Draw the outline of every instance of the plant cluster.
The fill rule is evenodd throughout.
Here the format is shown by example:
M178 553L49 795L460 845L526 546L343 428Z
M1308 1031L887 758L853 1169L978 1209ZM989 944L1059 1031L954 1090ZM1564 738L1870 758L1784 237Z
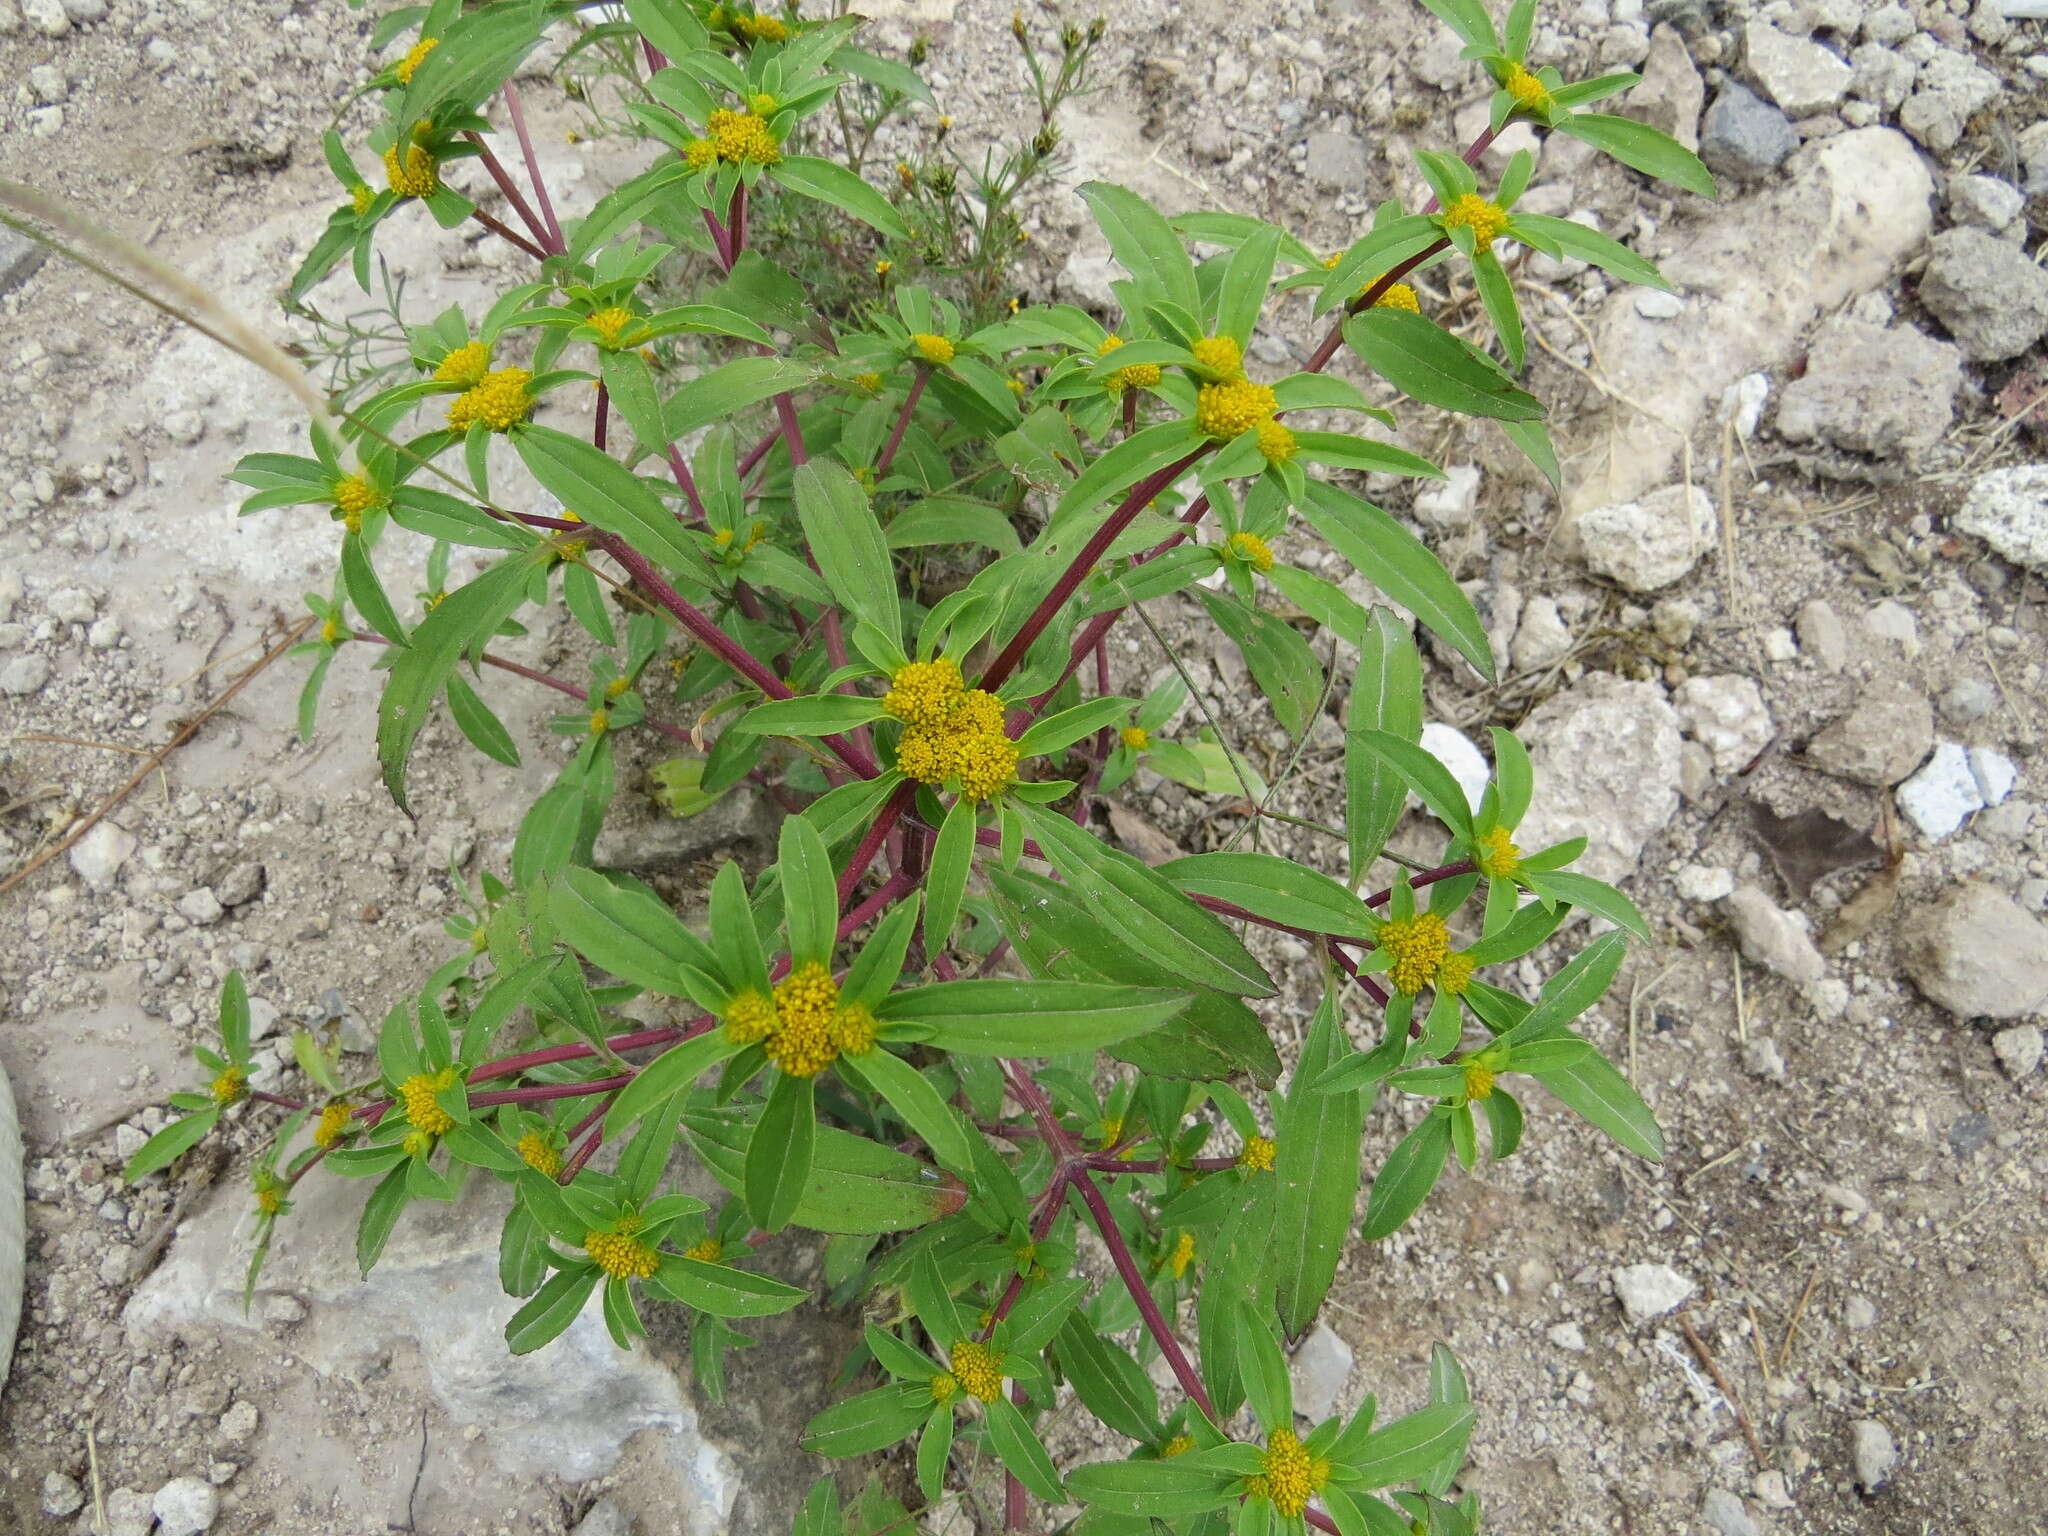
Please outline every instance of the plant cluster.
M328 136L344 199L292 288L295 299L345 260L361 280L388 219L482 220L535 264L492 305L407 328L408 374L313 427L309 455L249 455L245 512L311 506L334 520L340 574L311 607L304 730L329 667L359 657L384 670L376 749L401 808L413 745L442 710L486 758L520 761L484 679L515 673L573 701L554 726L574 747L451 933L451 957L382 1022L373 1074L302 1032L305 1098L254 1089L242 979L227 980L207 1084L128 1166L131 1179L165 1167L229 1115L280 1114L254 1178L260 1253L315 1170L366 1183L357 1254L367 1273L415 1200L451 1201L478 1179L507 1187L501 1259L512 1351L540 1349L592 1306L624 1347L652 1302L690 1310L700 1382L716 1393L745 1323L807 1299L756 1257L788 1228L822 1232L829 1299L867 1298L869 1324L848 1374L879 1378L810 1422L805 1450L849 1458L908 1443L927 1500L986 1456L1002 1467L1006 1525L1032 1526L1031 1501L1080 1506L1079 1532L1474 1532L1480 1510L1455 1487L1475 1412L1459 1365L1440 1348L1422 1410L1297 1423L1282 1342L1310 1325L1351 1237L1385 1238L1424 1202L1445 1166L1517 1151L1526 1078L1642 1156L1662 1151L1642 1100L1572 1025L1605 991L1642 919L1620 893L1569 868L1583 841L1526 851L1515 841L1535 786L1522 744L1496 729L1493 778L1476 808L1419 742L1423 665L1408 623L1281 558L1299 521L1481 671L1492 665L1478 616L1426 547L1357 490L1358 472L1440 478L1438 467L1376 435L1307 423L1393 416L1326 366L1342 351L1402 398L1493 420L1554 479L1540 404L1516 381L1524 356L1508 241L1658 284L1648 261L1582 225L1517 212L1530 154L1485 187L1474 166L1509 121L1579 136L1641 171L1711 193L1696 159L1648 127L1585 110L1635 77L1572 82L1526 66L1534 0L1496 26L1478 0L1428 0L1499 83L1489 130L1461 156L1421 154L1429 204L1385 203L1351 246L1327 260L1272 223L1214 212L1168 218L1118 185L1082 188L1123 272L1113 318L891 276L951 261L966 200L921 171L879 188L859 174L879 90L896 106L930 99L909 66L858 49L855 22L699 0L627 0L601 24L631 86L623 118L657 150L650 169L576 214L550 200L508 79L564 5L443 1L391 13L379 42L412 41L374 83L382 114L361 158ZM1225 738L1169 740L1185 690L1116 694L1104 642L1125 613L1190 590L1294 739L1346 695L1344 879L1259 847L1272 800ZM719 869L701 926L591 852L628 760L665 737L656 793L683 814L748 781L789 810L765 870ZM1223 849L1148 868L1090 830L1096 813L1141 765L1250 801L1244 832ZM754 238L792 207L829 212L837 245L884 279L827 308ZM1294 935L1311 952L1320 999L1284 1088L1273 1013L1282 988L1245 940L1253 927ZM1033 171L1098 30L1017 18L1044 114ZM546 675L491 650L559 603L592 645L587 682ZM1303 369L1262 378L1249 348L1277 297L1299 287L1328 331ZM1131 1448L1121 1458L1057 1468L1035 1427L1065 1389ZM1489 978L1550 940L1575 910L1610 923L1526 1000ZM1366 889L1411 792L1444 828L1439 857ZM1469 277L1494 333L1484 349L1437 324L1411 277ZM1384 1089L1428 1108L1378 1163L1357 1225L1367 1120ZM426 541L429 591L395 602L380 571L397 539ZM730 1195L714 1207L672 1187L683 1155ZM525 189L492 149L498 95L527 173ZM829 1476L804 1507L807 1536L839 1528ZM618 1009L643 994L674 1001L669 1024L627 1024ZM539 423L539 410L595 402L587 434ZM1356 654L1342 685L1310 642L1320 631ZM512 224L477 207L478 176L497 183ZM686 257L711 275L693 292L666 291ZM1115 1276L1079 1262L1086 1227ZM1161 1359L1177 1386L1164 1402L1146 1366ZM676 377L679 337L706 365Z

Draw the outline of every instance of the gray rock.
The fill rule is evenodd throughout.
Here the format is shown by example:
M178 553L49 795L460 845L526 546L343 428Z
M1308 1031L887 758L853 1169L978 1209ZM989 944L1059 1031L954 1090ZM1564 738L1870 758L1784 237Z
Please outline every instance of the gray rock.
M44 605L51 616L63 622L88 624L97 616L98 604L91 594L79 588L64 588L50 594Z
M259 862L245 861L231 866L223 873L214 878L210 888L215 897L223 907L233 908L247 904L262 894L266 883L266 868Z
M1669 1313L1687 1300L1696 1288L1693 1282L1669 1266L1660 1264L1636 1264L1615 1269L1611 1276L1614 1290L1631 1322L1642 1323Z
M1350 1346L1326 1324L1318 1323L1295 1351L1292 1364L1295 1412L1316 1424L1334 1413L1355 1364L1355 1355Z
M1454 465L1447 468L1445 481L1419 491L1415 497L1414 509L1418 519L1433 527L1451 529L1469 526L1475 515L1482 472L1475 465Z
M1523 608L1512 649L1513 666L1518 671L1537 671L1550 666L1570 652L1572 638L1555 601L1548 596L1529 597Z
M26 1200L23 1142L11 1085L5 1066L0 1064L0 1393L5 1391L24 1294L26 1247Z
M177 901L176 906L179 913L196 926L208 926L219 921L224 914L224 907L211 891L202 887L189 892Z
M2018 218L2024 207L2025 195L2020 189L2005 181L1982 173L1953 177L1948 186L1948 206L1951 217L1959 225L1977 225L1994 231L2003 230Z
M1799 144L1798 134L1784 113L1732 78L1726 82L1701 122L1699 154L1712 171L1738 178L1759 178L1777 169Z
M1998 361L2018 356L2048 332L2048 274L2028 258L2024 248L1974 229L1950 229L1935 237L1918 292L1922 302L1944 324L1972 361Z
M1700 119L1704 103L1704 86L1682 33L1673 25L1661 24L1651 30L1648 54L1640 69L1642 80L1626 94L1618 110L1624 115L1658 128L1695 152L1699 146Z
M1646 840L1666 826L1678 807L1681 741L1676 715L1659 684L1627 681L1597 671L1532 710L1520 733L1534 761L1537 789L1531 808L1517 834L1518 843L1531 850L1580 835L1589 841L1574 869L1610 883L1623 882L1633 873Z
M1940 440L1953 419L1953 400L1961 385L1961 354L1956 346L1927 337L1910 326L1882 327L1841 315L1824 324L1813 342L1805 374L1785 385L1776 420L1781 435L1793 442L1817 440L1845 450L1883 457L1925 450Z
M49 679L52 670L50 661L42 655L31 653L15 657L0 667L0 693L15 696L30 696L39 692Z
M1845 625L1834 609L1823 600L1814 599L1802 606L1794 623L1802 653L1811 657L1824 672L1834 673L1841 671L1848 658L1848 639Z
M761 830L760 808L753 795L743 787L731 791L701 813L687 817L668 816L648 802L644 817L635 817L629 804L616 807L596 841L594 859L600 865L618 867L642 873L674 872Z
M1700 487L1680 484L1657 489L1635 500L1588 509L1577 519L1576 532L1588 568L1634 592L1649 593L1671 585L1688 573L1714 539L1716 524L1714 503Z
M1871 41L1860 45L1850 54L1855 77L1851 88L1857 97L1887 112L1896 112L1910 94L1919 69L1915 62L1879 42Z
M2048 928L2002 893L1983 883L1963 884L1935 903L1915 908L1900 925L1899 945L1903 968L1923 994L1961 1019L1976 1017L2019 1018L2038 1013L2048 1002Z
M228 1446L242 1446L253 1439L260 1424L260 1414L254 1402L243 1399L236 1402L223 1413L216 1426L219 1442Z
M624 1508L616 1500L605 1496L594 1503L574 1528L573 1536L632 1536L632 1525Z
M108 1522L107 1536L149 1536L154 1520L150 1496L134 1489L123 1487L112 1491L105 1500Z
M138 840L121 826L109 819L103 819L92 827L69 851L67 857L73 869L91 890L104 892L112 888L122 868L139 846Z
M1893 1L1873 9L1863 18L1863 36L1884 43L1901 43L1913 35L1918 25L1911 11L1905 5Z
M1672 695L1684 731L1712 751L1716 773L1726 776L1742 769L1770 740L1774 726L1754 678L1733 674L1689 677Z
M1997 75L1979 66L1967 53L1941 48L1918 70L1912 95L1898 111L1898 126L1936 152L1951 150L1961 138L1970 119L1997 97L2002 85Z
M1970 724L1988 715L1998 702L1998 693L1991 684L1975 677L1965 677L1955 681L1942 694L1940 708L1945 719L1957 725Z
M64 10L71 21L79 25L99 21L107 15L109 9L107 0L63 0Z
M1744 31L1746 68L1768 97L1793 118L1831 110L1846 96L1853 74L1851 66L1822 45L1809 39L1790 36L1761 20L1750 20Z
M0 227L0 296L8 293L28 280L45 260L47 252L41 244L8 228Z
M567 1482L586 1482L611 1470L630 1438L667 1467L682 1492L665 1534L711 1536L725 1531L739 1486L728 1455L700 1434L688 1393L652 1350L615 1348L594 1303L544 1352L516 1357L506 1351L502 1329L521 1301L503 1295L497 1277L497 1248L506 1192L492 1181L474 1180L457 1204L414 1203L399 1234L366 1281L359 1279L352 1248L364 1192L352 1180L307 1180L295 1196L290 1237L272 1248L255 1316L242 1309L242 1277L249 1260L245 1191L224 1191L183 1224L159 1267L138 1285L122 1317L132 1339L146 1349L180 1337L279 1354L323 1378L359 1379L396 1351L418 1351L419 1366L439 1408L456 1427L476 1426L480 1445L509 1476L527 1474L538 1462ZM276 1299L292 1299L301 1322L284 1338L264 1334L263 1317Z
M1857 1485L1866 1493L1874 1492L1884 1486L1897 1464L1899 1453L1893 1434L1882 1422L1872 1419L1860 1419L1851 1425L1852 1455Z
M1826 974L1826 963L1812 941L1805 915L1781 909L1757 886L1741 886L1724 902L1743 957L1795 982L1806 984L1820 981Z
M1830 724L1807 745L1807 758L1827 771L1877 788L1889 787L1910 775L1933 747L1933 710L1926 698L1903 680L1891 679L1870 686L1849 712Z
M1311 181L1331 189L1362 190L1367 183L1371 162L1367 145L1351 134L1324 131L1311 134L1307 139L1304 172Z
M1582 1352L1587 1346L1583 1331L1577 1322L1565 1321L1554 1325L1546 1331L1546 1337L1556 1347L1573 1352Z
M197 1477L181 1477L167 1483L156 1492L151 1506L158 1523L158 1536L197 1536L210 1529L218 1513L219 1503L217 1491L208 1483Z
M20 0L22 14L32 28L50 38L62 37L69 31L70 21L61 0Z
M2044 1051L2044 1035L2039 1026L2030 1023L2013 1026L1997 1032L1992 1039L1993 1050L2003 1068L2014 1081L2019 1081L2031 1075L2040 1066Z
M46 1516L59 1519L68 1517L83 1507L85 1497L84 1490L76 1480L60 1472L53 1470L45 1474L42 1486L41 1509Z
M1787 1075L1787 1067L1782 1054L1774 1040L1767 1036L1753 1036L1742 1051L1743 1068L1751 1075L1770 1082L1784 1082Z
M1707 1491L1701 1506L1701 1519L1722 1536L1760 1536L1760 1528L1738 1495L1726 1489L1717 1488Z
M2005 559L2048 576L2048 463L2010 466L1982 474L1974 482L1953 524L1957 530L1982 540Z

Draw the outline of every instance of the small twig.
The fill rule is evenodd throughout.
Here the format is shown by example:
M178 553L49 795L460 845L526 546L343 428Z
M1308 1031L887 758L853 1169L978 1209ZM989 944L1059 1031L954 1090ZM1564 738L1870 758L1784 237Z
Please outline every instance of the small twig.
M1677 1319L1689 1343L1728 1403L1758 1467L1768 1464L1752 1424L1740 1399L1728 1382L1713 1355L1692 1325L1689 1315L1684 1311L1679 1311Z
M1808 1280L1789 1320L1774 1363L1773 1374L1781 1374L1789 1356L1799 1323L1803 1316L1817 1283L1820 1267L1817 1261L1809 1274Z

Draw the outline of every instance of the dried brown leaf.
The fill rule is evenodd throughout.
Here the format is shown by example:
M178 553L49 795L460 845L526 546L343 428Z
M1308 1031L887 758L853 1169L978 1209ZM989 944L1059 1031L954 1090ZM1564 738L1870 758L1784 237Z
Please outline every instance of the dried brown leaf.
M1832 873L1882 858L1882 848L1866 833L1816 808L1783 819L1760 802L1751 802L1754 825L1781 879L1796 900L1804 903L1816 881Z

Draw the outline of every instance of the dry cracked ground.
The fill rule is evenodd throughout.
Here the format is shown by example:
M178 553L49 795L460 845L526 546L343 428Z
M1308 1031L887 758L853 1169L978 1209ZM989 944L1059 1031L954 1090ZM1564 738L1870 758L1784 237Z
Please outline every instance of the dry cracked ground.
M1483 1409L1470 1477L1501 1532L1995 1533L2040 1529L2048 1499L2048 1076L2040 1068L2048 968L2048 758L2042 579L2048 572L2047 34L1995 2L1582 0L1540 19L1533 56L1573 75L1640 69L1625 109L1699 144L1725 185L1718 204L1668 196L1561 139L1544 145L1532 205L1596 224L1661 262L1676 293L1618 292L1573 261L1523 261L1535 391L1553 404L1567 483L1560 501L1487 432L1411 412L1403 438L1454 469L1444 488L1373 487L1438 549L1489 619L1501 680L1431 655L1432 749L1473 778L1488 725L1514 726L1537 756L1541 831L1590 836L1589 868L1628 887L1654 926L1591 1027L1660 1114L1670 1149L1661 1167L1626 1158L1545 1102L1522 1156L1448 1181L1407 1232L1349 1251L1322 1325L1295 1355L1305 1402L1415 1404L1434 1339L1457 1348ZM26 1294L0 1404L0 1532L769 1533L814 1473L790 1448L851 1336L829 1313L765 1328L726 1405L706 1402L673 1329L621 1358L590 1323L534 1362L503 1357L489 1210L467 1204L408 1229L367 1285L348 1262L353 1189L308 1194L245 1316L238 1303L249 1128L136 1190L114 1171L155 1125L231 966L249 975L267 1053L299 1022L339 1022L352 1041L444 953L452 880L502 865L518 810L546 774L545 699L497 690L528 766L502 771L430 730L409 823L378 790L369 743L375 676L358 656L337 666L312 746L294 738L295 666L270 668L140 783L92 835L0 896L0 1042L25 1152ZM0 879L36 859L256 658L330 574L329 526L284 514L239 523L222 474L242 451L295 447L298 427L273 386L137 303L0 234ZM285 336L274 297L332 200L317 135L368 68L366 15L333 3L0 0L0 173L66 195ZM1445 31L1409 0L1319 0L1272 15L1210 0L1134 0L1111 15L1095 93L1068 110L1060 184L1032 201L1024 290L1100 305L1111 270L1070 189L1091 176L1126 181L1167 207L1250 211L1336 249L1382 196L1418 190L1409 151L1469 139L1486 92ZM872 37L891 51L929 34L928 75L966 143L1023 120L1007 3L878 0ZM759 859L766 818L742 803L689 823L661 819L634 794L611 854L689 896L722 858ZM483 299L518 274L516 252L413 225L394 236L408 318ZM549 177L572 210L636 170L642 157L539 78L527 83ZM1278 769L1288 743L1246 699L1244 661L1169 601L1158 631L1257 767ZM1149 856L1220 845L1242 809L1147 776L1107 835ZM1339 814L1341 685L1278 806L1314 818ZM986 1476L921 1519L935 1533L996 1529ZM1284 307L1254 352L1268 369L1306 355L1307 315ZM1115 657L1126 692L1171 665L1156 639L1133 631ZM1425 283L1430 312L1477 331L1469 292ZM1383 1103L1366 1133L1375 1163L1413 1112ZM581 665L562 627L525 641L529 660ZM1304 534L1280 552L1361 588ZM8 1282L14 1189L0 1181L0 1286ZM1271 1021L1291 1041L1309 1000L1290 990ZM1048 1434L1084 1455L1091 1440L1067 1409ZM344 281L319 295L331 314L363 306ZM794 1243L777 1260L802 1277L817 1258Z

